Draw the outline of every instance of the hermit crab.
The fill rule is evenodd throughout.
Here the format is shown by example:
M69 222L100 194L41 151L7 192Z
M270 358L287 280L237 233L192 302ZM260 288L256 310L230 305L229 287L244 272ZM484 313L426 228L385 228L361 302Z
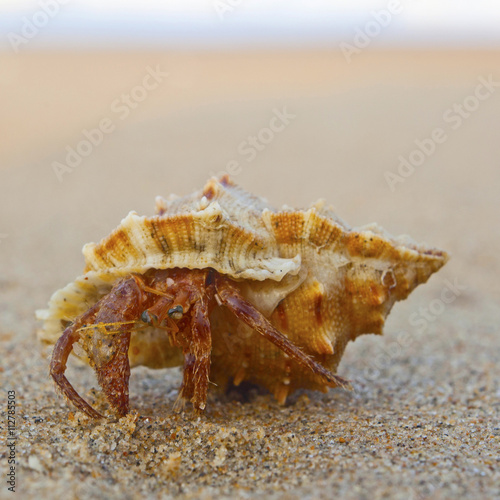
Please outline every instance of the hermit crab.
M407 237L392 237L375 224L352 229L320 201L306 210L274 209L263 200L239 188L227 177L209 180L202 190L182 198L156 199L156 215L148 217L131 212L112 233L97 244L84 245L85 270L82 276L52 295L47 309L36 312L44 324L38 336L46 343L55 344L50 365L50 373L57 386L72 404L92 418L103 417L79 395L65 376L66 365L71 352L88 362L96 372L98 381L115 415L122 416L129 412L128 384L131 367L141 365L156 368L184 365L179 401L189 400L199 410L205 409L209 382L223 388L247 381L267 387L282 404L295 389L304 388L326 391L328 387L349 387L349 383L334 373L348 342L363 333L381 334L384 321L395 302L406 298L411 291L443 266L448 258L445 252L417 244Z

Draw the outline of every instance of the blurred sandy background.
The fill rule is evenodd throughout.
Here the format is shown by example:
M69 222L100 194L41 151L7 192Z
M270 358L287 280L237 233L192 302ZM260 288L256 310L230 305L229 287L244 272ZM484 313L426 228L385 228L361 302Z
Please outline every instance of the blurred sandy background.
M500 185L500 87L494 88L456 128L454 105L475 107L474 93L483 80L500 81L500 53L496 51L369 50L355 56L349 65L340 52L331 50L87 52L83 51L0 53L0 329L3 390L16 390L18 407L18 496L31 499L46 493L58 498L217 497L334 498L493 498L500 493L499 348L498 322L500 318L498 192ZM81 273L81 246L104 236L132 209L144 215L153 213L155 195L186 194L201 187L209 176L226 169L229 161L237 161L241 170L233 180L276 205L307 206L320 197L335 205L340 216L353 225L376 221L394 234L405 233L451 252L452 261L405 302L394 306L383 338L367 336L349 347L338 372L354 381L355 393L300 393L282 410L267 394L252 392L247 397L214 395L205 416L171 415L180 377L179 370L156 372L140 369L132 374L131 403L142 416L136 423L95 425L76 415L54 391L47 375L47 358L35 339L34 309L44 307L51 293ZM67 147L76 148L87 130L95 129L104 118L110 120L114 128L73 171L58 178L52 165L65 162ZM439 127L447 138L392 191L385 177L388 171L398 174L399 156L407 157ZM295 116L253 159L237 150L243 142L262 132L279 109ZM123 120L115 101L136 90L150 69L157 67L168 74ZM409 316L435 301L449 282L461 285L458 295L418 331ZM74 365L69 371L83 395L93 400L91 370ZM410 332L412 343L393 352L402 331ZM2 446L2 475L7 462ZM9 494L2 483L0 495Z

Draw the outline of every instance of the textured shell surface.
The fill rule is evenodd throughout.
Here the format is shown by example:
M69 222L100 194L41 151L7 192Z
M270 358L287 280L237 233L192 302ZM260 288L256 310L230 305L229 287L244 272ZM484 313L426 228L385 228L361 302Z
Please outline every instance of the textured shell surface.
M156 215L143 217L131 211L111 234L98 243L88 243L83 249L85 264L84 273L52 296L47 309L36 312L43 325L38 336L46 343L55 344L66 325L108 293L117 280L132 273L142 274L151 269L213 269L237 282L242 294L294 343L330 370L335 371L348 342L363 333L381 334L385 319L396 301L405 299L411 291L443 266L449 258L445 252L416 243L407 236L392 237L376 224L351 228L320 201L303 211L289 208L275 209L264 200L249 193L234 184L227 178L209 180L203 189L185 197L156 200ZM246 380L264 385L282 402L291 391L301 387L322 390L327 388L301 366L293 363L283 352L222 307L214 308L211 318L212 350L210 380L223 387L231 380L237 385ZM133 331L129 351L130 366L142 365L157 368L181 365L184 358L179 348L172 346L162 329L149 326ZM85 360L85 350L75 348L75 353Z

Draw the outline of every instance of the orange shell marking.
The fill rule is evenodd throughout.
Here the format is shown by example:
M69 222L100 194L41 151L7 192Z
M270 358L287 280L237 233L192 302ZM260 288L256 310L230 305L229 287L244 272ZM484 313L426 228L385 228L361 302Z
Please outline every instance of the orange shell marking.
M405 299L416 286L424 282L447 262L446 252L415 243L408 237L392 237L375 224L352 229L319 201L307 210L276 209L235 185L227 178L209 180L204 189L189 196L167 200L157 198L157 215L147 217L131 212L112 233L97 244L91 243L84 246L85 267L83 275L53 295L46 310L37 311L37 317L45 322L39 336L45 342L54 344L61 335L63 328L109 292L118 279L133 273L143 274L150 269L213 269L237 282L243 296L268 318L275 327L324 366L334 372L349 341L364 333L381 334L385 319L396 301ZM214 309L210 319L212 339L210 380L223 387L231 380L237 385L246 380L264 385L283 403L290 392L302 387L326 391L326 386L301 366L295 364L279 349L228 312L223 306ZM156 368L180 365L183 361L182 350L172 345L162 329L146 325L132 332L129 352L130 366L143 365ZM86 360L86 353L81 349L75 353Z

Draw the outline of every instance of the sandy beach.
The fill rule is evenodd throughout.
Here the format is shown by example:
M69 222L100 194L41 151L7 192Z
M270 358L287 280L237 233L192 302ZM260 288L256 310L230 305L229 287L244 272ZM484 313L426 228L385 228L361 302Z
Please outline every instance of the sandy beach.
M491 499L500 497L500 318L498 190L500 186L500 51L379 51L367 49L348 63L339 51L207 52L48 52L0 53L0 320L2 407L1 498L13 498L6 481L10 448L6 447L9 393L15 401L15 490L18 498L200 498ZM337 373L353 382L354 391L296 392L283 408L264 390L210 394L205 415L172 412L181 378L181 369L151 370L141 367L132 372L130 391L133 413L118 422L92 422L57 395L47 373L51 350L42 347L36 337L35 310L45 307L52 292L73 280L83 269L82 245L105 237L132 209L143 215L153 214L155 195L190 194L213 175L229 171L237 184L279 206L306 207L321 197L334 205L339 216L354 226L376 221L392 234L405 234L451 253L451 262L403 302L396 304L386 323L384 337L366 335L349 345ZM67 374L82 395L99 408L106 407L91 369L73 360ZM284 126L268 140L251 145L276 116Z

